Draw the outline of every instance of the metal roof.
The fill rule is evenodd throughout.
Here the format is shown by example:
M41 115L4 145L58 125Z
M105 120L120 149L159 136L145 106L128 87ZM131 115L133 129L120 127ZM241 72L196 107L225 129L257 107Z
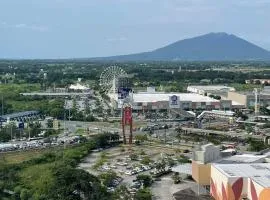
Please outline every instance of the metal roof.
M165 101L169 101L169 97L172 96L179 96L181 102L185 101L194 102L218 102L220 101L209 97L193 93L161 93L155 92L157 93L134 93L133 96L133 101L136 102L154 102Z
M230 164L237 163L249 163L262 162L260 161L264 159L268 156L266 155L260 155L246 154L242 154L240 155L236 155L225 158L224 158L216 163L222 164L226 164L226 163ZM223 151L221 152L225 152L227 151Z
M250 178L254 181L258 183L260 185L264 187L270 187L270 163L254 163L250 164L214 164L212 165L222 173L228 177L237 177Z
M182 164L178 165L172 168L173 173L174 172L178 172L184 174L192 175L192 165L190 164Z
M212 91L235 91L235 88L222 85L191 85L187 87L189 88L193 88L195 89L207 91L207 90Z

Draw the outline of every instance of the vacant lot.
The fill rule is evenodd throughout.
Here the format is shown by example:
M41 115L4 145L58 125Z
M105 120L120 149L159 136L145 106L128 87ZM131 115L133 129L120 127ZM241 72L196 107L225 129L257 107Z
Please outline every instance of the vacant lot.
M4 153L0 153L0 161L6 162L8 164L14 164L23 162L40 156L42 154L49 152L57 151L57 150L62 147L54 147L56 148L48 149L38 149L23 151L10 152Z

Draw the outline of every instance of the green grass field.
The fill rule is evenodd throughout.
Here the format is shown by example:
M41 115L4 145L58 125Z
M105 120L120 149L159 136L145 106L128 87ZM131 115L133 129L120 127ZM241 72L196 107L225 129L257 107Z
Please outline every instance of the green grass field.
M36 158L40 156L45 153L56 151L60 148L54 148L52 149L44 149L32 150L17 152L1 153L0 156L0 161L4 162L7 164L14 164L21 163L25 161L32 160L30 159Z

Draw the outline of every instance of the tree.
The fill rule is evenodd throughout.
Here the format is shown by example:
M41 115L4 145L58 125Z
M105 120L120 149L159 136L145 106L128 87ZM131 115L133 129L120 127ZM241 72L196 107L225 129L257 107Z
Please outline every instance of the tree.
M31 196L30 192L26 189L22 189L20 192L20 199L23 200L29 200Z
M137 175L136 179L138 180L136 181L142 182L144 187L150 187L153 181L150 175L142 174L138 175Z
M113 171L108 171L110 172L106 172L99 175L99 177L103 184L104 185L108 187L112 186L113 182L113 179L114 181L117 177L117 174Z
M147 140L147 135L146 134L144 135L136 135L135 138L136 141L143 142Z
M64 167L62 168L58 168L55 173L56 179L56 181L52 189L51 196L47 199L64 200L73 200L90 199L88 200L97 199L104 199L108 198L108 194L105 189L105 188L102 187L98 178L81 169L76 169L68 167Z
M179 172L175 172L172 176L172 178L175 184L177 184L181 182L182 180L182 179L179 174Z
M29 123L29 127L31 130L31 137L33 137L37 136L40 132L41 124L39 122L35 122L33 123Z
M48 119L47 122L47 128L53 128L53 120L52 119Z
M248 119L248 116L244 114L242 113L244 112L238 111L235 113L235 117L239 118L239 117L243 119L241 120L245 120L244 121Z
M145 156L141 161L141 163L145 165L149 165L152 161L149 156Z
M151 189L145 188L143 189L139 189L136 193L134 199L137 200L152 200L152 194L150 190Z
M97 147L102 148L103 148L109 145L109 142L111 138L111 134L109 133L105 133L97 135L96 134L95 139L94 137Z
M261 84L260 80L256 80L255 83L256 85L260 85Z
M249 133L251 133L253 130L252 126L248 124L248 125L245 126L246 131Z
M137 160L138 159L138 155L134 153L133 153L129 155L130 159L133 161Z
M128 189L126 185L119 185L121 186L117 188L113 194L112 199L117 200L133 200L133 198Z

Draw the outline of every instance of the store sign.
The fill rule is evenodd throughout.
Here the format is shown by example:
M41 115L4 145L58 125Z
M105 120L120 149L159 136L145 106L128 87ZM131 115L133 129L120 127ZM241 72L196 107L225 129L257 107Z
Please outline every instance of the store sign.
M20 129L24 129L24 123L23 122L19 122L18 127Z
M118 88L118 99L124 99L129 96L129 93L133 91L132 90L131 88L124 88L120 87L122 88Z
M180 108L180 97L175 95L171 96L169 98L169 107L172 108Z

